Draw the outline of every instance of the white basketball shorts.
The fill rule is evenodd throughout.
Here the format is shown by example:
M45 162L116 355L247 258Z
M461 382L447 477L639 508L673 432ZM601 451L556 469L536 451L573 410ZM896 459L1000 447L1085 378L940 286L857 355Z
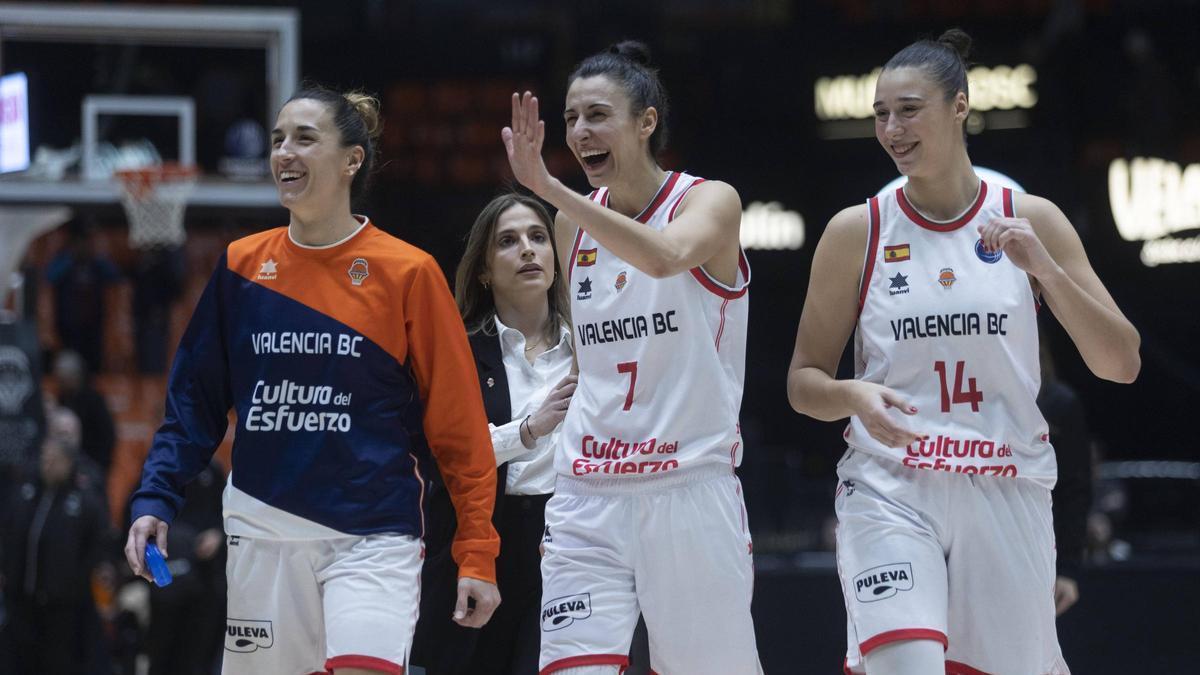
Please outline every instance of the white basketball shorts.
M837 561L848 617L846 672L863 673L863 655L882 645L901 640L926 639L940 641L946 648L946 673L953 675L1070 675L1057 642L1053 593L1055 558L1050 491L1027 480L907 468L898 462L850 449L839 463L835 509L838 517Z
M542 561L543 594L540 666L542 675L586 665L627 665L631 639L640 610L648 627L652 670L662 675L754 675L761 673L750 610L753 586L752 548L739 481L728 466L701 467L676 476L670 474L642 484L620 479L580 480L560 475L546 510L545 554Z
M423 546L416 537L397 535L374 535L323 540L277 540L230 536L228 550L228 607L223 666L223 675L306 675L350 667L367 668L398 674L404 672L418 613Z

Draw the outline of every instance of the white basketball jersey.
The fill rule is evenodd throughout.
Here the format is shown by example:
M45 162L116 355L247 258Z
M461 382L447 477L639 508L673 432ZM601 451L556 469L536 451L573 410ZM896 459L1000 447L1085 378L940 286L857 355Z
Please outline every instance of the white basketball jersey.
M1012 191L981 182L977 199L961 217L947 223L925 219L907 200L902 189L868 200L870 230L860 295L860 311L855 339L856 377L892 388L908 398L919 411L914 417L891 412L909 428L928 437L904 448L889 448L870 437L858 416L852 416L845 435L849 446L895 460L911 468L1026 478L1052 488L1056 478L1056 464L1045 421L1035 402L1040 386L1039 352L1036 316L1038 307L1028 276L1000 252L985 252L976 227L996 217L1014 215Z
M580 228L571 253L569 275L575 346L580 370L579 381L562 427L556 470L560 475L601 478L620 476L640 480L719 462L734 468L740 462L741 446L738 419L743 388L750 270L743 252L740 256L736 285L728 288L698 268L667 278L655 279L615 256ZM671 171L658 193L636 220L660 231L667 226L687 191L704 179ZM607 206L608 190L602 187L591 198Z

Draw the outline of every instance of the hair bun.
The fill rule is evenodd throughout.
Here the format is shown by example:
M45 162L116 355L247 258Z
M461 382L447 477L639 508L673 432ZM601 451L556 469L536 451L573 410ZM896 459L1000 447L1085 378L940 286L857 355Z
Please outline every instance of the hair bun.
M358 113L362 118L367 132L371 139L376 139L380 136L382 129L382 118L380 112L380 103L377 98L365 92L356 90L345 93L344 96L348 102Z
M967 33L960 29L956 28L951 28L942 33L936 41L950 48L966 63L972 46L972 39Z
M625 40L610 46L608 50L610 53L621 56L641 65L648 66L651 60L650 50L648 46L640 41L632 40Z

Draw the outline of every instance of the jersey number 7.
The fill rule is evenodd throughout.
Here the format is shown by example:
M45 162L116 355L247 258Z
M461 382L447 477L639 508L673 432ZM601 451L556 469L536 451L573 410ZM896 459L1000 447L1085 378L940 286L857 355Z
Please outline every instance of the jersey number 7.
M618 373L626 373L630 374L630 380L628 390L622 411L627 411L631 409L637 377L637 361L632 362L625 362L616 364Z

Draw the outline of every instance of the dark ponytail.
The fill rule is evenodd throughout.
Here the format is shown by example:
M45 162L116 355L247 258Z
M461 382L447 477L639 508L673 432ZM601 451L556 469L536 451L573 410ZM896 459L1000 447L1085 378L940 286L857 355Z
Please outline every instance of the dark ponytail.
M361 91L339 92L320 84L308 82L301 85L301 89L290 98L288 102L301 99L315 100L327 106L340 133L342 147L362 146L365 156L360 168L353 178L350 190L351 200L356 201L368 188L372 179L376 155L377 142L382 132L382 123L379 100L374 96Z
M627 40L615 44L602 51L587 58L577 66L568 78L568 88L576 79L603 75L610 78L622 87L630 101L633 114L639 115L651 106L657 110L657 125L649 140L649 149L652 157L656 158L667 145L669 102L667 93L658 76L658 69L651 67L650 49L642 42Z
M960 90L969 97L968 80L967 76L968 58L972 43L970 36L959 28L953 28L946 31L936 40L923 39L909 45L894 55L885 65L883 71L904 67L918 68L926 72L942 91L947 101L953 98Z

